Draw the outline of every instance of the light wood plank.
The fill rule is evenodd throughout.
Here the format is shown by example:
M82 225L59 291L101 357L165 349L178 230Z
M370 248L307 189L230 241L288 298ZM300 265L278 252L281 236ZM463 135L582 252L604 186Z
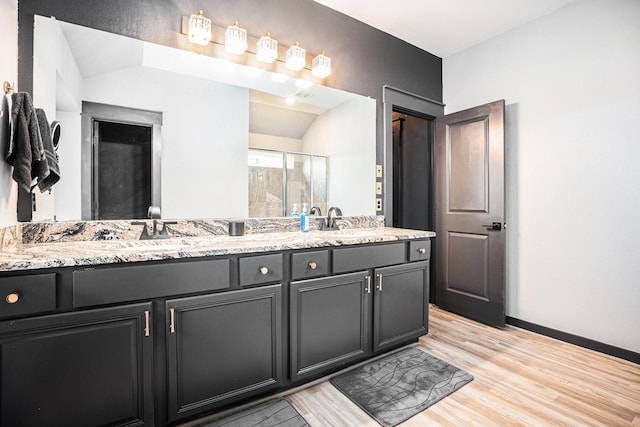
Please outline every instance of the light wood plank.
M640 366L635 364L510 326L502 330L485 326L431 306L430 319L430 333L420 339L418 347L474 375L474 381L402 424L403 427L432 426L544 426L548 425L585 426L640 426ZM286 397L312 426L353 426L376 427L377 423L328 383L323 383Z

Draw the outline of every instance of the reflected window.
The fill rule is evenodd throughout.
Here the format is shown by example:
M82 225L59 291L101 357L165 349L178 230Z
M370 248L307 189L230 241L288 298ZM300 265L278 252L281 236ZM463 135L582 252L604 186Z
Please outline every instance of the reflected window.
M265 217L288 216L292 214L294 204L298 206L298 211L302 213L302 206L306 203L309 210L314 206L319 207L324 214L327 210L327 158L323 156L267 150L250 149L248 158L249 190L249 217Z

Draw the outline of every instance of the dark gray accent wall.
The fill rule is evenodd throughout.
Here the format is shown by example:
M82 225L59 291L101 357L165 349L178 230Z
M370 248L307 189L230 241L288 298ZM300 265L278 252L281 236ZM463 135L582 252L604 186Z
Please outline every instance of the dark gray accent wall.
M378 163L382 163L383 153L382 110L382 86L387 85L437 101L442 101L442 62L440 58L379 30L310 0L97 0L18 0L19 29L19 86L22 91L32 92L33 46L33 15L51 16L65 21L172 47L191 49L181 31L181 18L201 10L218 26L225 26L237 20L254 37L270 31L281 44L288 46L297 41L312 55L323 50L332 58L332 74L323 83L328 86L378 99L377 151Z

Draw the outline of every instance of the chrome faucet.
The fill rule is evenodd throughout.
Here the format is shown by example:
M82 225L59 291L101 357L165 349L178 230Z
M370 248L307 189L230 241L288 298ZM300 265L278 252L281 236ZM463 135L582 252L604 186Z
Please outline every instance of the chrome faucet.
M326 224L323 224L323 230L334 230L338 229L335 222L336 222L336 218L340 217L343 215L341 209L337 207L330 207L328 211L328 212L326 220Z

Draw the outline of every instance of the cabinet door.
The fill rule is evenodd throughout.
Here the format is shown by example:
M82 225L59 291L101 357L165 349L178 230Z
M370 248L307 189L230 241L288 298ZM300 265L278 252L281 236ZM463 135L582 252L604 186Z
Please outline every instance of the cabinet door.
M387 349L397 345L406 343L428 332L429 266L429 260L384 268L374 270L375 287L374 294L374 322L373 345L374 352Z
M282 374L282 355L281 284L204 296L171 300L166 302L168 326L166 334L169 387L169 418L173 420L222 405L280 385Z
M337 276L294 282L290 283L290 345L291 377L293 381L313 376L318 376L330 370L366 356L369 343L370 325L370 299L367 289L368 284L367 271Z
M83 426L153 426L152 355L153 346L149 328L151 303L120 307L40 317L0 323L0 374L1 382L0 405L0 426Z

